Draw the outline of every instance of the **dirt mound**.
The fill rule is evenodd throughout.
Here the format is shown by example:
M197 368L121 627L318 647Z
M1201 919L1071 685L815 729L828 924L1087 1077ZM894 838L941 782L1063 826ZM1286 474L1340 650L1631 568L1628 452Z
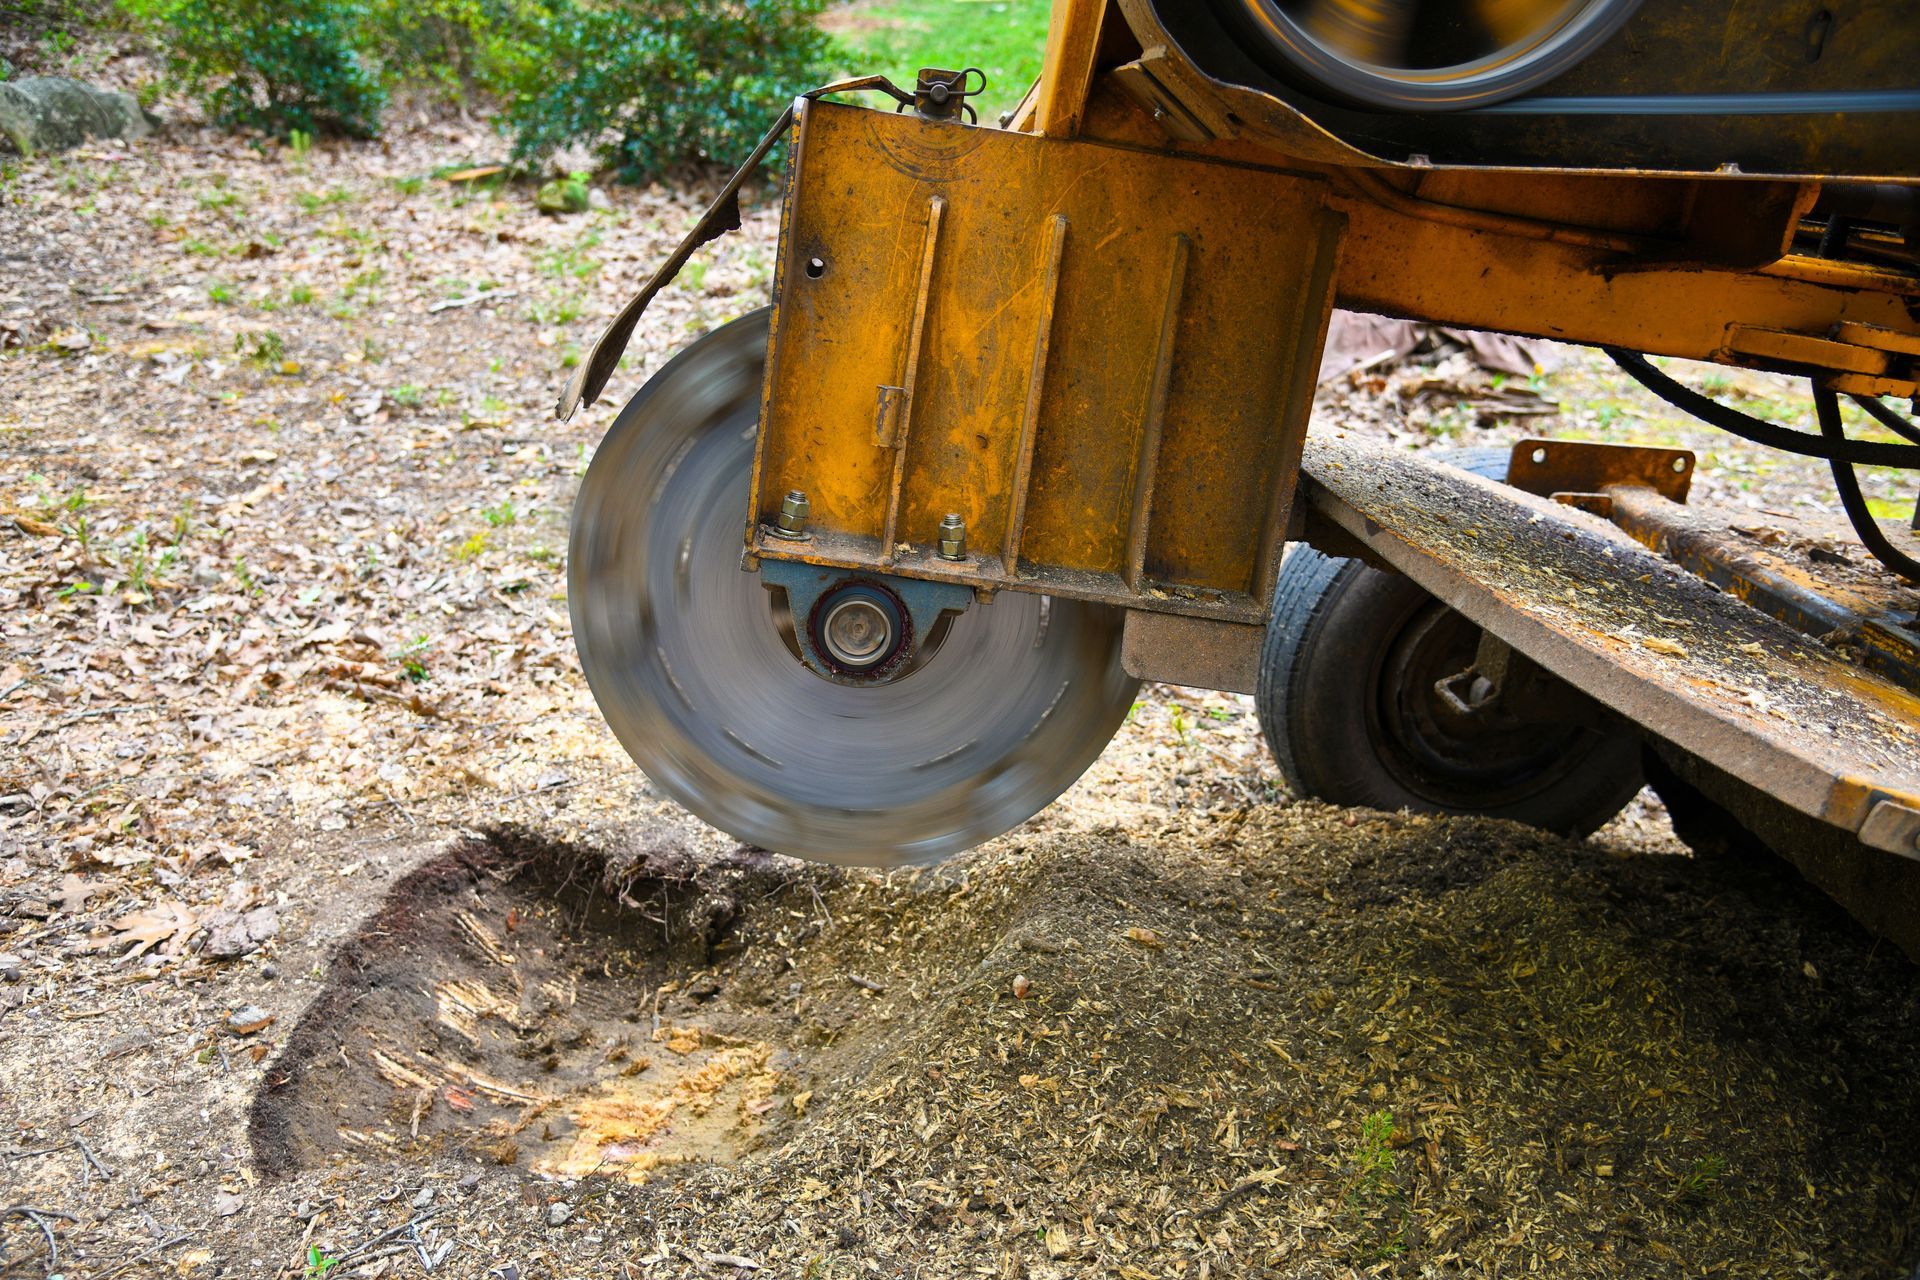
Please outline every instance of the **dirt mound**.
M355 1168L450 1158L555 1177L526 1202L607 1227L555 1241L557 1267L647 1260L690 1274L746 1258L777 1274L839 1275L873 1263L890 1273L1332 1275L1354 1268L1607 1276L1718 1269L1730 1274L1878 1276L1913 1260L1920 1154L1900 1138L1920 1112L1920 1083L1898 1069L1920 1043L1912 967L1824 908L1787 872L1666 857L1624 857L1500 824L1361 815L1296 804L1142 839L1115 831L1013 840L935 871L866 878L745 854L703 871L602 863L589 852L506 841L469 848L413 876L351 945L254 1105L255 1156L313 1189Z

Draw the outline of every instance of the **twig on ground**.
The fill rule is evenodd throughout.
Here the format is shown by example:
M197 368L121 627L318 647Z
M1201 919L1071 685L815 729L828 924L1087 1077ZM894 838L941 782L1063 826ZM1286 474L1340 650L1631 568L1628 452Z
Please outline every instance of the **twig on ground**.
M386 797L386 803L395 809L405 819L409 826L417 826L417 818L399 799L390 794L383 791Z
M134 1256L119 1264L110 1275L132 1268L149 1257L170 1247L193 1238L190 1232L178 1232L161 1240Z
M139 704L123 704L111 706L87 709L67 715L56 722L56 727L66 727L87 719L118 714L141 709Z
M429 314L438 313L452 309L461 308L496 299L515 296L518 291L510 289L496 289L492 290L482 290L466 297L443 300L430 305L428 309Z
M381 1233L338 1256L336 1265L344 1265L347 1261L416 1229L420 1223L427 1221L437 1214L438 1210L434 1209L420 1214L399 1225Z
M575 780L567 779L545 786L537 786L529 790L504 797L500 802L509 803L568 788L576 785Z
M884 994L887 989L884 985L856 974L848 973L847 978L853 985L878 994Z
M1285 1169L1275 1168L1245 1177L1226 1191L1212 1204L1198 1213L1197 1217L1209 1217L1222 1211L1229 1203L1243 1195L1265 1187L1286 1174Z
M56 1269L58 1261L57 1241L54 1229L48 1220L56 1218L71 1222L80 1222L79 1216L64 1211L29 1205L14 1205L0 1208L0 1217L18 1214L26 1217L41 1231L49 1249L47 1268L49 1275Z
M112 1179L114 1175L113 1171L102 1163L96 1154L84 1139L76 1137L73 1144L81 1153L89 1165L100 1174L103 1179Z

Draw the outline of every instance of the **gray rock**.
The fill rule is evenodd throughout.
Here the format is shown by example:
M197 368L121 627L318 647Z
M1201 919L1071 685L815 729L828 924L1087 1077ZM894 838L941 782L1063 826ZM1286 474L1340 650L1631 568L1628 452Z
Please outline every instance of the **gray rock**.
M555 1202L549 1206L547 1214L547 1221L550 1226L556 1227L564 1225L571 1217L573 1211L571 1206L564 1202Z
M263 1029L275 1020L276 1015L256 1006L248 1005L231 1013L226 1022L226 1029L231 1033L237 1035L248 1035Z
M212 914L207 921L209 936L202 953L211 958L232 958L252 953L277 934L277 911L271 906L262 906L246 912L223 909Z
M66 150L94 137L137 139L151 134L153 122L131 95L99 89L67 77L29 77L0 83L0 137L24 154Z

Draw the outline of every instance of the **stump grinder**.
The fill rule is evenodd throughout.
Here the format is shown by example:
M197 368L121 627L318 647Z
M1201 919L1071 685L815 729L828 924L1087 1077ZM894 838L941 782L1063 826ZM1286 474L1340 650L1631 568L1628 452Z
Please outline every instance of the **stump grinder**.
M810 858L878 866L927 862L1000 834L1043 809L1098 756L1147 679L1251 694L1291 790L1343 803L1501 816L1576 835L1594 831L1649 781L1695 847L1779 852L1868 924L1920 955L1920 538L1869 511L1855 468L1920 466L1920 9L1887 0L1055 0L1039 81L998 121L977 118L980 72L925 68L910 88L870 75L797 98L687 238L583 359L559 406L563 418L601 394L643 310L701 244L738 224L738 189L777 142L788 150L772 304L702 337L655 374L617 417L586 472L572 524L569 597L581 663L612 730L658 787L740 841ZM1649 389L1717 427L1829 465L1850 551L1813 564L1685 503L1696 460L1685 450L1549 439L1438 460L1308 427L1317 365L1335 307L1602 347ZM1655 356L1804 377L1820 431L1793 430L1715 399Z

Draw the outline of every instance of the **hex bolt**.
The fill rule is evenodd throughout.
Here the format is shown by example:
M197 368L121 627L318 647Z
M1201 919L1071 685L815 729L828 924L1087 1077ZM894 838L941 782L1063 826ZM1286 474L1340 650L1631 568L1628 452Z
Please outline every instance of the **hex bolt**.
M967 557L967 532L964 520L958 513L948 513L941 522L939 528L938 553L940 558L951 561L961 561Z
M807 495L802 491L795 489L788 492L782 502L781 509L773 531L779 537L790 540L798 540L807 537L806 528L810 513L810 504Z

